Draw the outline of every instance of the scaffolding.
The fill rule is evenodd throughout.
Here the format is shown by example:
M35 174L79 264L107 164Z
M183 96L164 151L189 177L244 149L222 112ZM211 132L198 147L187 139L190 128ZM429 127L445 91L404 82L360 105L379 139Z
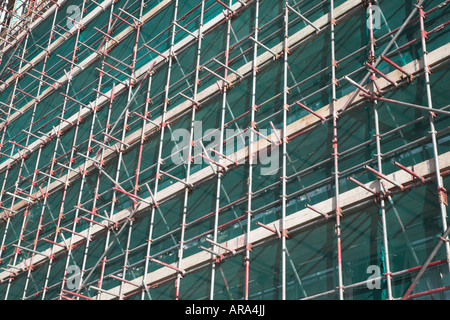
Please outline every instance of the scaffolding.
M0 242L0 296L5 299L79 300L248 299L298 300L303 299L448 299L450 264L447 215L450 163L448 86L450 81L449 0L422 0L406 5L380 0L285 0L273 1L251 0L115 0L95 1L53 0L21 2L20 16L10 0L1 2L0 69Z

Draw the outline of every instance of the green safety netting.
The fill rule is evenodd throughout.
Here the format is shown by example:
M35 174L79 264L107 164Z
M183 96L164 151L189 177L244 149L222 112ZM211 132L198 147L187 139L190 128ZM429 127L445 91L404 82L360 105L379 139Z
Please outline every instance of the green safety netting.
M202 1L170 1L138 30L129 26L161 6L161 1L148 1L141 9L141 1L121 1L96 11L96 4L88 3L81 17L95 16L38 62L32 69L46 72L42 82L27 74L0 93L0 102L27 110L10 122L4 131L2 153L11 157L23 149L7 140L24 146L37 145L27 157L1 169L2 208L13 208L22 202L19 212L0 224L3 264L17 265L33 255L25 249L18 255L15 243L40 253L66 241L102 221L104 217L130 210L135 199L119 191L112 180L117 181L122 189L142 199L152 200L149 190L168 191L181 180L209 169L212 162L201 158L201 139L207 147L219 150L220 125L226 124L224 133L233 143L223 146L227 156L249 145L249 135L240 132L250 127L253 81L251 74L225 90L220 78L225 72L221 64L228 62L228 75L252 64L256 7L253 3L232 17L230 29L224 14L227 9L216 1L205 1L202 25L218 24L202 36L200 49L192 35L199 31ZM61 280L73 265L83 271L81 295L93 298L98 292L90 287L102 279L102 289L109 290L122 285L115 277L132 280L165 268L160 264L147 260L148 255L164 263L176 265L179 260L181 240L183 259L204 251L198 246L211 247L205 238L213 236L217 224L217 242L235 241L247 233L249 178L252 185L250 230L261 228L257 223L269 226L282 218L282 171L279 165L266 174L269 163L262 158L254 164L251 178L247 163L227 171L222 176L212 175L186 192L183 187L153 208L147 205L121 230L121 225L96 232L89 241L81 241L68 253L64 252L0 285L0 292L9 299L57 299L63 287ZM286 278L286 299L302 299L317 295L317 299L338 299L339 278L335 218L318 218L314 224L290 233L284 251L279 239L273 236L251 249L249 282L245 278L245 250L214 265L208 260L183 276L178 294L173 284L175 277L153 280L159 284L126 297L134 299L209 299L212 293L215 299L243 299L248 286L249 299L282 299L282 275ZM421 265L437 243L443 228L435 180L394 195L385 206L390 270L394 273ZM286 219L304 209L306 204L314 206L335 196L334 167L332 156L333 124L328 121L289 140L286 146ZM375 290L367 285L351 286L369 279L373 267L382 274L387 271L380 206L375 200L344 213L341 220L342 273L346 299L386 299L388 287L385 278ZM331 30L327 27L293 47L288 57L287 84L288 126L310 114L295 104L297 100L316 111L331 104ZM429 119L424 111L397 105L378 103L384 173L389 174L399 170L392 161L411 167L433 157ZM361 103L338 119L340 194L355 189L356 185L346 179L350 175L365 184L375 180L377 176L363 169L363 163L377 169L376 155L374 103ZM337 99L343 99L356 88L342 77L348 75L358 83L368 72L364 65L370 52L366 8L356 5L336 26ZM256 75L255 102L259 107L254 120L259 131L269 134L283 126L284 61L281 55L262 66ZM56 12L36 27L14 48L2 54L0 79L6 81L21 66L17 54L28 62L64 36L57 34L49 41L51 26L62 35L67 30L76 1L67 1ZM374 1L380 10L380 25L375 30L377 56L381 54L414 7L410 2ZM271 49L284 41L284 1L262 1L259 5L259 41ZM390 59L401 66L422 58L418 15L394 42ZM63 180L70 172L83 170L87 157L99 157L106 158L100 170L94 165L89 166L87 175L73 175L69 185L52 189L49 197L27 207L21 199L10 195L17 189L42 195L53 182ZM388 93L387 98L427 106L426 82L421 75L415 81ZM440 109L448 105L449 70L443 63L431 73L431 89L434 108ZM288 1L312 23L330 13L329 1ZM414 293L448 285L446 263L429 269L418 284ZM432 31L447 21L449 9L438 1L425 1L426 29ZM434 121L438 135L438 151L441 156L450 151L447 116L439 115ZM427 48L430 53L448 44L448 29L428 34ZM402 297L415 273L406 273L392 278L393 297ZM183 162L189 144L182 144L178 132L190 132L194 120L193 163ZM291 12L289 16L288 36L307 30L308 22ZM195 93L213 91L192 115L192 107L176 113ZM40 148L39 139L69 120L73 123ZM140 143L143 124L160 123L162 117L171 117L164 126L152 128ZM136 142L123 153L115 152L114 147L133 136ZM72 70L77 74L53 91L51 85ZM283 165L282 148L267 153L270 160ZM96 50L125 34L104 56ZM396 69L382 61L377 69L386 74ZM162 59L169 52L172 42L178 50L172 58ZM445 260L445 250L441 249L433 261ZM43 95L38 104L14 87L34 97ZM136 71L154 70L135 80ZM446 291L432 295L439 299L448 299ZM267 50L260 45L256 54L263 55ZM173 28L174 18L185 29ZM286 268L281 265L281 255L286 256ZM336 8L349 2L334 1ZM167 174L157 179L158 169ZM220 156L211 154L209 158L218 161ZM40 78L40 74L31 69L30 74ZM449 180L444 177L444 187L449 187ZM106 249L107 264L102 263ZM116 99L108 99L113 90ZM89 213L95 207L98 216ZM75 66L88 62L82 69ZM3 155L2 164L10 159Z

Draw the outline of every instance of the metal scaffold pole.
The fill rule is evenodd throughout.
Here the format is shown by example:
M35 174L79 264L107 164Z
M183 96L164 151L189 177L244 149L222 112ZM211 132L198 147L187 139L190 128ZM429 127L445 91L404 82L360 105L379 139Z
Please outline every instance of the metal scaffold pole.
M253 130L250 130L248 166L248 170L247 215L246 249L245 264L246 269L245 274L245 282L247 288L250 278L250 259L251 241L250 237L252 213L252 203L253 181L254 162L257 158L254 152L255 134ZM257 76L258 68L257 64L259 31L259 8L260 4L259 0L256 0L255 5L255 17L254 34L253 36L255 40L253 46L252 78L251 107L250 127L256 130L255 113L257 109L256 98ZM248 299L248 290L246 290L245 299Z
M284 34L283 67L283 108L282 113L283 117L282 142L282 163L281 167L282 171L281 176L282 185L281 204L281 212L280 229L282 233L281 240L281 284L282 290L281 299L286 301L286 244L287 232L285 224L286 215L287 197L287 145L288 141L287 128L287 122L289 106L288 101L288 71L289 67L288 62L289 49L288 45L289 35L289 31L288 27L289 23L289 7L288 0L286 0L284 8L284 26L283 30Z
M152 70L149 73L149 81L148 86L146 91L145 114L147 114L149 108L149 104L151 97L151 90L153 75ZM151 238L152 233L152 229L154 217L154 210L160 210L156 206L158 205L155 198L154 198L150 188L147 183L145 185L149 192L151 196L153 205L152 206L152 211L150 227L149 234ZM151 299L150 295L144 280L143 280L142 283L141 296L141 300L144 300L145 296L145 293L147 293L149 299ZM142 121L144 121L141 136L141 148L140 153L143 148L143 139L145 138L145 134L144 129L147 124L147 117ZM151 241L149 237L146 244L147 250L147 257L149 254L151 246ZM143 269L148 271L148 260L146 257L144 264L145 268ZM145 277L146 271L144 273L144 279Z
M12 109L13 111L14 100L17 95L17 91L19 86L19 72L23 64L23 60L20 60L18 67L17 73L18 75L15 79L13 91L10 102L6 122L3 126L3 131L0 145L2 148L5 144L4 140L5 140L6 133L8 126L9 119ZM17 186L20 180L20 174L22 171L25 164L25 159L21 157L19 172L19 174L17 178L15 190L11 204L10 213L13 209L16 198ZM19 235L18 243L19 247L23 238L24 229L26 225L27 215L30 208L28 201L27 207L24 212L23 217L23 222L21 226L20 237ZM27 34L24 42L21 57L23 59L27 50L27 46L29 39L29 35ZM2 248L5 244L6 236L11 218L14 216L9 214L5 231L4 238L2 244ZM17 262L18 256L21 252L20 248L16 247L14 251L13 266ZM12 281L13 280L9 279L5 294L5 300L7 300ZM12 73L16 72L11 69ZM27 135L27 141L29 138ZM12 149L14 150L14 146ZM0 255L1 258L1 252Z
M387 286L387 299L392 301L391 275L390 266L389 248L387 232L386 213L385 201L384 197L380 197L380 210L382 222L383 236L384 264ZM379 105L374 101L373 107L375 126L376 154L378 171L382 174L382 163L381 138L379 124ZM368 7L369 19L369 55L368 59L371 66L375 69L375 40L374 33L372 1L369 1ZM377 92L377 78L373 73L370 78L372 87L372 92ZM379 190L383 190L383 183L381 179L378 179L378 186Z
M335 229L337 240L338 277L338 285L339 299L344 300L344 287L343 283L341 237L341 223L342 211L339 200L339 168L338 137L338 131L337 127L338 117L336 106L336 88L338 81L336 77L336 71L337 63L335 55L335 29L336 21L334 15L334 1L330 0L330 13L331 57L331 79L332 97L331 97L333 125L333 137L332 142L333 150L334 178L335 198L334 203L335 209L336 225Z
M445 189L440 171L439 157L437 135L435 127L434 118L435 117L431 111L429 117L430 132L433 149L434 163L436 174L436 181L438 198L442 224L442 228L444 232L447 230L447 194ZM427 104L428 108L433 109L433 103L430 78L431 70L428 62L427 39L427 32L425 28L425 21L426 15L421 4L420 4L415 6L418 8L420 20L420 26L422 50L422 59L424 70ZM445 240L445 246L447 261L450 274L450 243Z
M120 141L124 141L129 127L128 118L130 105L134 97L132 89L135 85L133 78L135 78L136 60L142 24L140 22L142 18L143 6L142 0L140 3L139 16L136 22L135 19L136 38L132 53L131 76L128 80L130 84L129 89L122 133ZM126 246L124 252L124 260L122 278L119 294L119 299L123 300L123 287L125 283L126 277L129 271L129 250L131 239L134 218L130 218L128 225L128 234L126 242ZM119 184L120 170L122 163L124 166L124 170L126 170L126 166L123 162L123 154L119 149L119 160L117 165L116 178L116 184ZM134 185L133 192L134 196L137 196L138 186L138 179ZM138 207L133 199L132 209L137 211ZM138 167L139 169L142 157L139 157L138 162ZM117 193L117 189L114 189L113 197L116 197ZM140 88L140 84L135 90L138 92ZM110 212L113 214L113 207ZM136 174L137 179L139 174Z
M112 85L111 93L109 97L109 101L107 114L105 124L103 143L107 144L108 137L105 135L109 133L110 126L109 126L113 104L115 97L115 82ZM108 228L106 232L105 239L105 247L104 252L105 256L101 260L102 263L100 276L98 282L98 288L101 289L103 282L104 269L107 262L106 251L107 246L108 248L109 240L111 235L112 229ZM99 169L97 172L97 178L96 185L94 191L94 196L93 201L92 208L97 208L97 202L100 198L99 189L103 171ZM106 64L105 62L106 56L103 56L102 60L101 71L99 77L97 88L98 88L96 98L96 106L101 93L102 87L104 86L103 81L103 75L102 71L104 70ZM114 4L111 4L110 8L109 19L107 26L106 34L110 33L113 27L112 13L114 9ZM102 147L100 154L99 160L100 164L103 163L105 150ZM91 127L93 127L96 119L96 115L97 110L94 109L94 113L92 121ZM87 174L86 169L80 169L80 173L83 175ZM105 51L108 51L109 48L107 44L105 47ZM92 142L94 140L91 138ZM93 217L90 218L94 219Z
M128 223L129 228L127 240L126 245L123 269L122 277L119 294L119 299L122 300L123 298L123 287L127 280L126 277L128 272L129 264L129 252L132 234L133 220ZM133 49L132 76L135 77L135 72L136 58L138 50L139 44L139 38L141 30L142 24L138 22L140 22L142 18L143 14L144 1L141 1L139 11L139 17L137 18L136 37L135 45ZM139 180L142 157L143 146L145 137L143 129L142 131L140 142L139 156L137 164L136 174L136 178L134 186L133 191L134 196L137 197L137 193L140 189L139 184ZM124 126L122 141L124 140L126 131ZM136 207L136 203L133 199L133 208L137 209ZM147 111L148 103L146 103L146 109L144 113L145 115ZM144 118L143 128L145 127L146 121ZM148 72L145 77L143 81L144 83L148 75ZM139 88L135 89L139 91ZM130 92L131 95L131 89Z
M227 80L228 73L228 69L224 68L224 77L222 81L222 100L220 122L219 149L218 153L224 155L224 146L225 124L226 110L228 86L224 80ZM220 203L222 184L223 172L219 170L217 173L217 179L215 199L214 229L213 238L214 243L217 243L218 235L218 229L220 209ZM226 16L227 26L225 51L224 52L225 65L228 66L229 62L230 40L232 12L228 9L226 11ZM211 273L210 300L213 300L215 292L214 288L215 278L215 273L218 265L214 259L211 264ZM216 251L216 247L214 244L211 250ZM245 291L246 293L249 287L245 284ZM231 7L231 0L229 2Z
M41 230L42 226L42 222L44 214L46 207L48 190L51 180L49 177L47 185L44 193L41 188L41 193L44 198L43 204L41 212L38 230ZM32 181L38 181L38 175L39 161L42 151L42 149L45 145L46 140L40 145L40 146L33 174ZM50 34L48 42L47 47L49 47L52 41L54 33L57 15L59 11L58 8L56 8L53 19L52 27L50 31ZM22 298L25 300L29 281L31 279L32 263L30 260L30 270L28 270L27 277ZM50 56L46 55L41 73L41 81L46 70L46 64L49 57ZM39 231L38 231L35 238L34 243L33 250L36 250L39 240ZM32 132L32 125L34 121L34 114L39 103L36 103L33 111L33 117L30 125L29 132ZM46 286L46 282L42 289L42 300L45 296ZM41 90L42 82L40 82L39 87L37 94L39 96ZM32 183L31 185L30 194L33 194L33 187L37 187ZM53 259L50 259L49 264L49 270L51 264ZM55 148L55 153L57 149L57 142ZM50 173L53 169L53 165L50 169ZM47 277L48 280L48 274Z
M162 108L162 116L160 130L159 128L160 135L156 168L155 181L153 192L154 197L154 203L152 207L151 214L149 232L147 243L147 253L145 257L144 274L143 283L145 287L146 277L148 271L149 263L152 259L150 254L154 227L154 222L156 211L159 210L157 197L159 182L161 176L162 154L164 143L164 136L167 125L166 119L169 102L169 92L173 61L175 53L174 48L176 26L174 23L171 28L170 45L169 53L167 61L167 78L164 91L164 102ZM174 6L173 21L177 21L178 9L178 0L176 0ZM144 297L144 290L142 293L142 300Z
M77 6L78 16L70 15L70 1L34 2L24 18L3 6L1 13L19 19L17 25L4 25L0 41L0 211L0 289L6 299L126 300L131 299L256 299L271 296L280 300L297 299L380 297L390 300L447 297L450 254L446 185L450 172L450 152L444 152L450 129L445 125L450 112L450 105L445 105L445 76L450 60L450 45L444 40L450 21L445 21L449 0L423 8L424 0L395 13L389 11L398 5L374 0L319 1L203 0L119 1L84 1ZM276 155L278 167L266 176L261 169ZM383 271L370 279L364 272L370 262ZM379 291L364 290L373 280L383 284ZM432 252L420 263L420 250ZM178 143L177 129L183 130L183 143ZM394 295L409 280L401 297ZM356 26L361 29L358 35L347 32ZM204 125L211 129L198 135ZM419 57L410 53L421 50Z
M447 211L446 207L448 203L446 191L443 185L443 179L441 175L438 148L437 134L434 121L435 115L430 111L428 116L429 120L430 131L433 153L433 161L435 168L435 181L437 188L438 199L441 216L441 220L443 231L443 235L439 237L438 242L431 253L428 257L418 273L404 294L402 298L404 300L413 298L412 292L441 246L443 244L445 245L446 257L446 262L449 269L449 273L446 278L448 282L448 276L450 273L450 245L448 240L448 236L450 229L447 225ZM428 61L427 41L428 35L425 26L426 13L424 11L421 3L415 6L419 13L420 34L422 49L422 59L424 71L427 105L430 110L433 108L433 104L432 97L430 77L431 71ZM434 291L429 289L428 292L433 293ZM449 290L446 286L444 289ZM419 293L416 297L420 297Z
M70 257L74 260L73 255L73 251L76 247L74 243L75 231L78 221L80 221L80 204L87 173L86 161L84 165L79 167L78 170L81 177L81 181L76 208L74 210L73 228L70 232L70 239L68 243L68 253L66 259L64 276L61 285L59 296L61 300L67 291L65 288L67 286L68 278L67 272L70 265ZM75 161L76 155L79 151L77 145L80 143L77 141L79 126L81 120L79 116L77 124L70 155L69 171L73 170L72 165ZM93 127L97 118L97 109L93 108L92 120L90 128L90 133L87 145L87 155L89 156L91 148ZM79 34L78 32L71 66L70 75L76 66L75 61L77 61L76 56L79 39ZM74 276L79 277L77 284L81 283L82 279L82 273L84 273L84 269L79 267L76 261L72 262L79 268L79 272ZM63 213L64 208L62 206L58 223L58 229L63 217ZM98 89L101 90L103 77L101 74L98 81ZM63 231L60 228L56 236L58 235L64 239ZM88 235L85 240L87 246L90 238ZM114 3L110 7L111 13L114 9ZM111 25L111 21L109 19L108 30L110 30ZM96 106L99 96L97 93L95 104ZM72 290L76 290L80 288L69 288ZM77 300L81 297L74 295ZM102 69L104 60L103 58L102 65ZM109 233L106 238L108 240ZM82 106L80 105L80 112ZM95 200L94 205L95 207Z
M179 270L183 270L183 252L185 245L185 238L186 222L188 211L188 198L191 191L190 185L190 180L192 161L191 162L194 144L196 120L196 111L199 107L198 96L199 76L201 60L201 54L203 34L203 28L205 5L205 0L201 1L200 21L197 36L196 34L197 42L196 67L192 103L192 110L189 141L187 157L186 172L186 174L184 181L187 186L184 192L184 198L182 215L180 243L179 247L178 256L177 267ZM177 301L180 297L180 291L181 281L183 274L178 271L175 286L176 290L175 297ZM196 143L200 143L203 147L202 140ZM178 25L183 31L185 29Z
M104 148L102 148L101 158L97 166L99 173L97 185L99 186L100 180L100 174L113 183L111 207L109 217L107 213L106 216L110 223L117 226L117 222L108 218L113 216L118 199L117 192L124 193L133 200L132 209L132 214L126 222L115 235L113 240L109 243L110 231L109 226L102 224L103 228L108 228L104 252L97 262L90 270L89 274L82 281L82 286L77 290L79 291L85 287L98 266L101 262L101 269L97 286L88 287L99 292L104 292L101 288L104 278L105 266L108 261L106 257L110 249L124 229L128 226L128 235L126 243L126 248L122 250L126 261L122 267L123 271L121 280L125 280L128 269L128 253L129 244L132 231L133 220L133 216L137 209L135 205L135 200L130 194L123 190L119 182L121 166L124 165L122 149L124 144L125 137L129 127L128 120L130 114L129 109L130 105L143 82L137 87L134 94L132 89L136 85L135 80L135 67L141 24L137 23L133 26L136 30L136 39L132 51L131 73L124 86L128 88L126 104L121 115L111 127L110 119L113 101L115 98L115 81L112 88L110 99L110 107L108 110L107 122L104 143L109 138L113 138L115 126L123 119L123 124L122 129L117 132L121 132L121 138L117 139L120 145L115 151L118 155L115 178L111 178L103 169L104 161ZM88 254L88 250L91 236L90 232L94 223L99 224L94 219L100 215L94 213L98 210L95 206L95 200L92 209L90 219L85 218L90 224L83 262L83 271L87 262ZM93 134L94 118L93 120L90 135L90 141L98 144L102 147L106 147L105 143L100 144L97 140L93 139ZM124 23L123 19L113 13L113 8L111 8L110 15L115 17ZM109 75L103 70L103 65L100 71L100 80L103 74ZM111 18L108 27L108 31L112 29ZM123 295L120 290L118 297L121 300ZM100 81L98 93L101 89L101 80ZM106 46L104 53L105 56L108 49ZM119 81L114 76L113 80ZM125 283L121 281L121 286ZM138 191L134 189L133 193ZM108 65L105 61L104 65Z

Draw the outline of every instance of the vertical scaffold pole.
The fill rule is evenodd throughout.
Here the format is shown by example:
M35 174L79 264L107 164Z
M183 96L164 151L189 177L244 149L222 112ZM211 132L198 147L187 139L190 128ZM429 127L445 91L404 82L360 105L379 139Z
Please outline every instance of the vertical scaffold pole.
M429 119L431 140L432 140L433 151L436 179L438 198L443 232L447 231L447 211L446 207L447 203L447 198L446 191L444 188L443 181L440 170L438 146L437 138L437 134L434 123L434 119L432 114L430 111ZM425 27L425 13L421 4L417 6L419 13L422 49L422 53L424 70L427 104L430 109L433 108L432 94L431 90L430 75L431 71L428 62L428 53L426 40L428 36ZM445 241L446 256L448 267L450 273L450 242Z
M128 127L129 109L133 95L133 89L134 83L133 81L135 73L135 64L136 44L133 48L131 69L131 76L128 80L128 88L126 105L122 114L124 118L123 127L122 126L120 141L124 142ZM91 227L94 223L91 221L85 248L85 251L82 264L81 282L84 285L95 271L96 266L100 263L100 260L94 265L87 277L83 281L85 267L87 262L89 246L91 241L90 239ZM115 185L119 184L121 166L123 163L123 153L121 152L122 144L119 148L118 157L114 182ZM123 277L125 277L127 272L128 249L129 239L128 237L125 252L125 265L122 266L123 272ZM117 192L114 187L111 204L110 215L111 217L114 212L116 203L113 199L117 199ZM100 272L100 278L102 278L104 274L104 269L106 261L106 250L108 250L112 244L110 244L105 250L103 257L101 258L102 266L102 272ZM91 145L92 137L94 133L94 124L97 113L95 113L93 119L90 134L89 145ZM136 27L137 31L136 36L136 43L139 39L141 25L139 23ZM130 237L133 220L131 217L128 222L129 228L129 236ZM92 213L90 219L94 221L95 217ZM111 130L112 135L115 126L115 124ZM94 205L92 208L92 212L96 209ZM122 295L119 293L119 299L122 299ZM100 75L104 75L102 71ZM120 119L118 119L116 123L117 124ZM103 148L102 155L103 156L104 149ZM105 47L105 54L107 50ZM133 210L134 208L134 201L133 203ZM135 89L139 91L139 88ZM121 283L121 289L123 284Z
M53 171L56 164L55 160L57 157L58 146L64 147L60 139L62 133L57 129L55 147L53 153L50 170ZM77 28L77 30L70 68L70 73L73 71L77 57L77 50L81 32L81 28ZM58 236L63 236L58 231L61 224L61 220L63 219L64 201L62 201L55 229L54 242L57 242ZM51 272L53 259L50 259L42 293L42 300L44 300L48 288L47 287ZM60 119L65 118L67 102L68 101L65 97L63 104ZM73 140L73 144L75 145L77 137L79 125L80 123L78 118ZM66 95L70 94L71 80L69 77L66 87ZM68 176L67 174L63 194L63 200L67 192L68 184ZM80 14L80 19L82 19L84 12L85 2L83 2ZM46 190L48 193L52 180L48 179ZM67 261L68 261L71 254L71 249L69 246L68 250ZM64 270L64 278L62 282L65 283L65 278L67 270L67 265ZM48 198L44 198L44 204L42 214L44 213L45 204ZM55 246L53 246L51 250L52 257ZM74 222L73 232L76 227L76 222ZM70 246L73 241L71 237ZM80 105L79 110L83 107ZM76 148L72 148L72 152ZM68 166L71 167L71 162ZM72 232L72 237L75 235ZM61 124L63 123L62 119Z
M78 206L77 207L74 212L73 225L69 242L69 246L67 249L67 253L65 266L63 278L61 283L60 298L64 295L65 288L67 281L67 274L72 254L74 248L72 244L75 235L77 224L79 220L79 211ZM77 204L81 202L82 195L86 178L87 160L83 165L83 169L81 169L81 182L78 194L77 200ZM77 120L75 135L74 134L73 143L71 151L71 162L75 155L78 150L77 145L78 128L80 123L80 119ZM75 44L72 60L70 73L72 71L75 65L76 57L76 53L79 47L78 45L80 41L80 27L77 31L77 36ZM95 122L97 109L93 108L92 122L91 129L88 141L87 152L88 157L90 153L91 140L93 123ZM58 224L60 224L60 220L63 215L64 207L61 207L60 211L60 215L59 219ZM81 268L80 273L76 275L78 276L81 282L83 271ZM69 93L69 83L66 91L66 95L70 94ZM81 111L82 105L79 106L79 111ZM89 237L87 237L86 241L89 242ZM69 164L70 169L72 164ZM84 1L83 3L83 10L84 8ZM64 119L64 113L62 117ZM97 99L95 102L97 103ZM62 238L62 232L61 235Z
M253 173L254 159L253 155L255 135L253 130L250 130L248 165L248 187L247 198L248 196L247 205L247 220L246 243L245 268L245 285L246 287L244 299L248 300L248 288L250 276L250 257L251 241L250 237L252 213L252 203L253 181ZM252 67L253 65L252 76L251 109L250 127L255 128L256 97L257 68L258 46L257 42L259 34L259 0L256 0L255 5L255 14L254 37L255 40L253 46L253 58Z
M16 95L16 91L19 84L19 75L15 80L13 91L6 121L4 127L1 143L0 145L3 146L9 119ZM29 38L29 33L27 33L25 39L24 45L21 57L22 57L19 63L17 72L19 72L22 67L23 61L27 47L28 42ZM24 212L23 221L20 232L22 236L25 226L29 207L28 205ZM17 187L23 167L25 164L25 159L22 157L18 176L16 182ZM7 299L12 281L11 277L8 282L7 288L5 294L5 301ZM19 252L19 248L16 248L14 253L13 264L14 265L16 264ZM5 238L7 232L12 215L8 215L7 225L5 231ZM10 208L12 211L16 199L13 197ZM18 240L18 246L21 242L21 236ZM12 149L15 150L14 146Z
M223 174L217 166L217 184L216 191L215 210L213 242L217 243L218 233L218 228L220 209L220 202L222 183L222 178ZM223 80L222 93L221 122L220 128L219 141L219 153L224 154L223 146L224 142L225 120L225 116L227 101L227 89L228 87ZM224 79L227 79L228 72L229 56L230 43L231 27L231 11L228 9L226 9L227 17L227 30L225 54L225 65L228 67L224 69ZM211 279L210 296L210 300L214 300L214 289L215 273L217 265L214 259L211 265ZM217 251L215 249L216 246L213 245L213 251ZM231 8L231 0L229 2ZM219 159L219 163L223 162Z
M106 231L105 239L104 256L102 260L102 271L98 283L98 288L101 289L102 288L104 273L105 266L107 262L106 251L108 247L111 234L111 228ZM109 105L105 123L105 133L109 135L110 125L109 126L110 121L114 98L115 98L115 84L113 83L111 91L111 95L109 99ZM97 176L94 199L93 200L93 208L97 208L97 202L99 198L99 193L100 184L102 176L102 170L97 170ZM110 5L110 10L106 34L109 35L113 27L113 23L112 14L114 10L114 2ZM103 73L105 66L105 61L106 57L105 54L102 58L101 70L98 82L98 92L101 92L103 79ZM102 163L104 156L105 151L102 147L100 155L100 163ZM105 50L108 51L108 43L105 35ZM105 134L103 141L106 145L108 137ZM97 92L96 101L100 98L100 94ZM95 116L93 120L93 124L95 121ZM96 113L93 114L96 116Z
M181 228L181 237L178 256L178 269L183 270L182 262L183 260L183 253L187 210L188 206L189 188L185 187L183 209ZM197 67L195 72L194 95L193 97L192 112L190 134L190 141L194 141L196 108L199 106L196 105L198 90L199 74L200 68ZM198 41L197 60L197 66L200 66L201 51L203 32L204 8L205 1L202 0L201 4L200 23L198 30L197 43ZM188 186L190 184L191 164L192 151L193 147L192 143L189 143L188 150L186 174L185 182ZM176 292L175 297L177 301L179 298L179 294L182 275L178 272L175 286L176 288Z
M151 89L153 77L153 72L148 71L150 72L149 77L149 81L148 86L146 92L145 113L144 113L146 116L149 108L149 103L151 96ZM145 128L147 124L147 119L145 116L143 120L143 125L141 135L141 147L140 145L141 150L140 153L142 153L144 141ZM151 222L150 221L149 235L153 234L152 233L153 221L154 217L154 213L153 211L158 209L154 207L158 205L155 202L152 207L152 213L150 218ZM143 285L143 288L141 294L141 300L144 300L145 296L145 293L149 294L147 289L145 285ZM148 259L145 259L144 265L144 269L147 270L148 266ZM147 254L149 254L149 248L151 245L151 241L147 241ZM147 271L144 272L143 280L143 284L145 284L145 280ZM156 199L152 200L156 201Z
M286 229L285 224L287 200L287 144L288 140L287 131L288 104L288 72L289 66L288 61L289 49L288 45L289 35L289 31L288 27L289 23L289 1L286 0L284 8L284 51L283 55L284 59L283 66L283 118L282 153L282 174L281 178L282 182L282 193L281 197L282 203L281 213L280 228L282 230L281 243L281 276L282 296L282 300L286 300Z
M41 143L39 149L35 166L30 190L29 194L33 194L34 185L33 182L37 181L37 171L39 167L39 161L42 151L43 145L45 144ZM40 232L42 219L44 214L46 201L46 197L44 196L43 206L41 210L39 225L37 229L34 244L33 249L35 252ZM40 80L41 78L36 96L39 96L42 88L43 82L43 74L45 74L46 66L49 56L46 54L44 61L41 73ZM48 42L46 47L49 47L52 41L55 27L56 20L59 8L57 7L54 14L52 25ZM28 271L23 292L22 298L25 299L28 285L29 281L31 277L32 267L32 260L30 260L30 267ZM38 106L38 102L35 102L32 115L31 122L28 132L32 132L32 125L34 121L35 113ZM47 189L44 193L48 193L48 187ZM49 180L48 184L49 186L50 182ZM44 283L44 288L46 286ZM28 142L25 144L28 145ZM33 252L32 258L34 254Z
M384 265L386 273L387 298L392 301L391 276L387 232L386 215L385 200L382 196L380 199L380 210L382 222L384 257L385 261ZM379 105L375 101L373 107L374 111L375 131L376 148L377 152L376 156L377 158L377 164L379 172L382 173L382 163L381 142L381 138L379 126L379 115L378 111ZM375 43L373 21L372 1L369 1L368 7L369 19L369 46L370 50L369 57L369 62L373 67L376 61L375 56ZM376 91L376 78L373 73L371 76L372 91ZM380 190L383 190L382 182L380 178L378 181Z
M132 230L133 226L133 219L132 217L128 225L129 229L126 244L126 248L124 254L124 263L123 267L122 280L120 285L119 294L119 299L122 300L123 298L123 289L128 271L129 255L129 249L131 241ZM135 74L136 60L140 35L142 26L139 22L136 27L136 37L135 44L133 48L132 59L132 78L135 79ZM140 151L138 160L136 172L136 177L133 193L136 197L139 189L139 174L141 163L142 158L143 142L144 136L143 134L144 130L142 130L140 147ZM139 15L138 19L141 21L143 13L144 1L142 0L140 4ZM119 182L119 172L120 164L122 161L122 153L120 153L119 156L118 168L116 181ZM125 116L125 125L122 132L122 141L125 140L127 121L126 122L127 116ZM132 86L130 86L129 95L127 105L128 107L132 98ZM135 90L137 91L140 90L140 87ZM133 200L133 209L135 206ZM145 82L145 79L141 81ZM145 122L143 125L145 126ZM128 108L127 111L128 114Z
M167 111L169 103L169 91L172 67L175 52L174 51L176 25L173 23L171 33L171 43L169 51L168 62L167 78L164 93L165 91L165 98L162 111L160 131L160 138L158 151L158 155L156 167L156 175L154 189L153 194L155 198L155 201L157 201L158 185L159 180L158 178L161 174L160 172L163 147L164 147L164 136L166 125L166 119ZM153 233L154 222L155 214L157 209L157 204L156 202L152 208L150 221L149 232L147 242L147 252L145 262L143 279L143 283L146 284L148 270L148 266L150 261L150 255ZM173 21L177 21L178 9L178 0L176 0L175 4ZM144 299L146 291L142 291L142 299Z
M337 248L338 270L338 291L340 300L344 300L344 290L342 268L342 259L341 236L341 219L342 211L340 207L339 194L339 168L338 137L338 133L337 124L338 118L336 106L336 84L337 86L336 71L337 63L335 55L335 30L334 1L330 0L330 32L331 40L330 38L331 50L331 68L332 78L331 76L332 100L333 134L332 144L333 148L334 177L335 193L335 200L336 228L335 230L337 239Z

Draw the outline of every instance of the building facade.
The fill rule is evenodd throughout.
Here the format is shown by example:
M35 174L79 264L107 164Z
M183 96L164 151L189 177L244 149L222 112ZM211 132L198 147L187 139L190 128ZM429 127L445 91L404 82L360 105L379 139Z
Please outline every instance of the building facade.
M10 300L27 299L266 300L338 299L343 300L448 299L450 247L447 237L447 193L450 167L449 96L449 1L273 0L86 0L35 1L3 1L0 76L0 219L0 298Z

